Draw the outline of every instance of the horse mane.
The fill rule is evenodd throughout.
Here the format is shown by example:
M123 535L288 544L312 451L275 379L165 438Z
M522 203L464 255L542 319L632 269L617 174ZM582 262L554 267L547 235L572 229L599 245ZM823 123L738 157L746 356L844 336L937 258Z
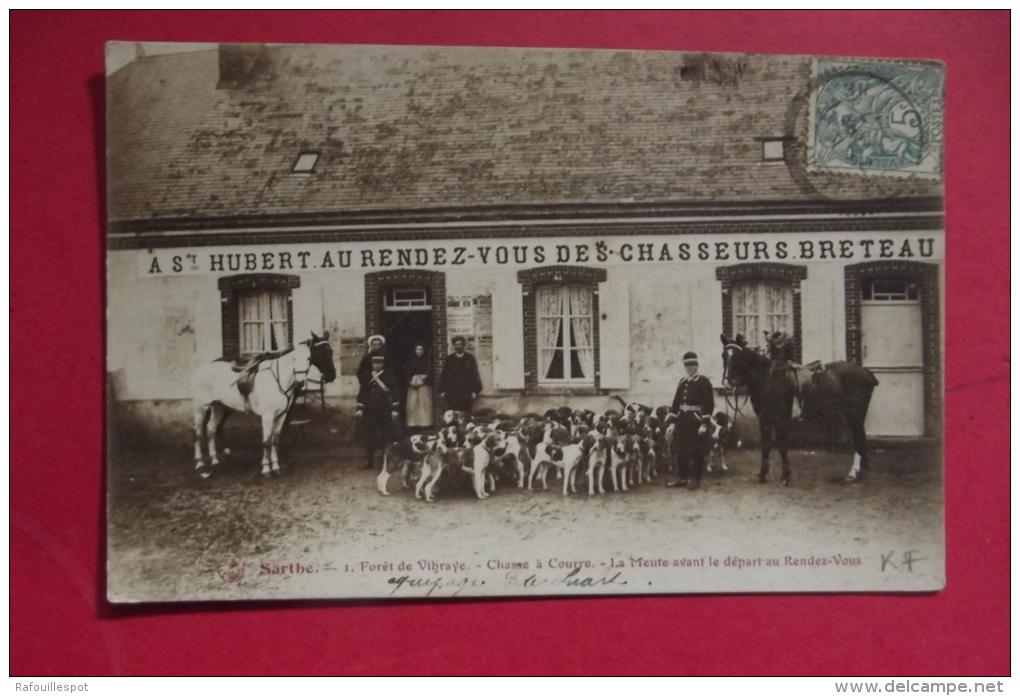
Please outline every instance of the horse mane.
M737 345L742 349L736 355L745 356L748 374L745 383L751 400L752 406L756 414L760 414L764 406L763 400L768 382L773 370L774 363L770 358L750 348Z
M243 361L239 358L231 358L227 356L221 356L212 362L224 362L236 365L246 370L250 370L267 361L278 359L296 350L292 347L281 351L272 351L253 354L247 359Z

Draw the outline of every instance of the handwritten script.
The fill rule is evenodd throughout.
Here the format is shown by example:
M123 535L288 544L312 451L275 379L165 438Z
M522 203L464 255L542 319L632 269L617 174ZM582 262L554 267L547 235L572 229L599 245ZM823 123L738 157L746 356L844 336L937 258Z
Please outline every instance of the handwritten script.
M429 576L403 575L391 577L387 580L387 584L393 586L389 596L401 594L407 596L443 596L456 597L466 590L477 589L487 585L501 584L506 586L527 588L544 586L551 587L560 586L573 589L584 588L601 588L609 586L620 586L628 584L622 572L618 571L611 575L598 576L582 572L582 568L574 568L565 574L552 577L544 577L536 573L522 575L515 572L506 573L501 583L495 583L466 575L442 576Z

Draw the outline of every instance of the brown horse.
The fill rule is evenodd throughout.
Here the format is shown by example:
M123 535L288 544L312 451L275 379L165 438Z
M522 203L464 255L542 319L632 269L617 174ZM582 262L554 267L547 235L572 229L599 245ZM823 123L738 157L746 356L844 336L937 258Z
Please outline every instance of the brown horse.
M855 455L853 465L847 476L848 481L861 481L868 468L865 429L864 425L872 394L878 382L869 370L853 363L843 361L820 365L800 366L792 363L792 344L786 334L773 334L768 341L771 358L749 347L743 336L738 334L734 339L720 335L723 346L724 383L745 387L760 425L762 454L759 482L767 482L770 451L774 443L780 454L783 470L781 481L788 486L791 478L787 441L795 406L799 408L801 417L806 418L835 413L842 415L852 433Z

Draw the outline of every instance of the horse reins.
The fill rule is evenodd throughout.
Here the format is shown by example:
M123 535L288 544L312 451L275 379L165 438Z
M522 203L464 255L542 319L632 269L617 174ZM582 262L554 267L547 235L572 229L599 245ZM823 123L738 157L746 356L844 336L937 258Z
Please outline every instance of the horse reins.
M739 395L737 391L737 386L733 386L733 397L731 402L729 391L723 393L726 405L728 410L732 407L734 423L738 415L744 416L739 400ZM724 385L729 383L728 373L729 371L729 358L725 362L723 378ZM724 345L724 350L734 349L742 351L743 347L738 344L732 343ZM749 391L745 396L743 405L745 408L750 397Z
M269 370L277 384L281 392L289 399L291 395L291 391L297 389L298 380L296 379L289 389L283 389L279 374L279 357L275 360L270 362ZM311 348L319 345L328 344L328 340L321 340L314 343L308 343L310 352L309 361L309 368L302 370L293 369L294 376L300 375L307 375L312 365L311 360ZM273 370L273 362L276 366L276 371Z

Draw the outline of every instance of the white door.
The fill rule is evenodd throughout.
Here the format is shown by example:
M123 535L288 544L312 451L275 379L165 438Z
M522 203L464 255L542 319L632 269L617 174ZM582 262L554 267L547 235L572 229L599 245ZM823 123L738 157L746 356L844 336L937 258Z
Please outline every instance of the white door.
M924 435L924 416L923 331L919 284L899 279L875 279L864 284L861 308L862 352L863 365L873 372L879 383L874 392L866 423L868 436L875 435L908 437Z

